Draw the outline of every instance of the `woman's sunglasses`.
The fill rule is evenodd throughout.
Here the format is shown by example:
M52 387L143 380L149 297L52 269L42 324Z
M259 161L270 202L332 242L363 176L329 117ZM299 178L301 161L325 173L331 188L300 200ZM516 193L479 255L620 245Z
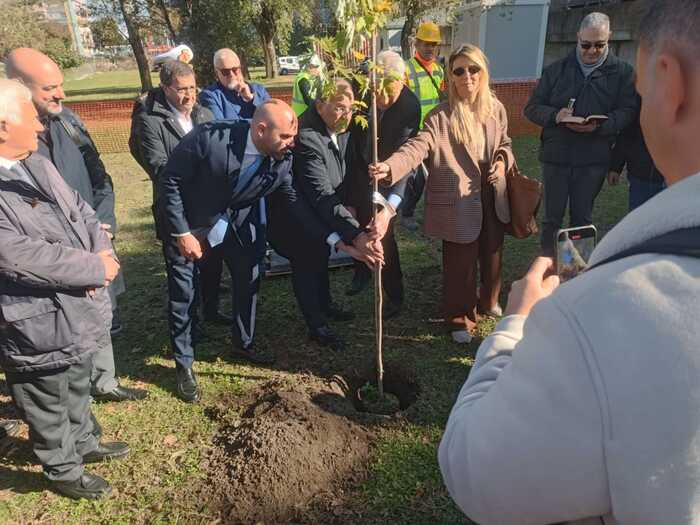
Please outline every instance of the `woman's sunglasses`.
M598 42L594 43L586 42L580 42L579 44L582 49L584 50L588 50L592 48L593 46L597 50L601 50L605 48L608 44L607 42Z
M480 73L481 69L479 66L473 65L467 68L461 67L455 68L452 72L453 76L457 77L461 77L468 72L470 76L474 76Z

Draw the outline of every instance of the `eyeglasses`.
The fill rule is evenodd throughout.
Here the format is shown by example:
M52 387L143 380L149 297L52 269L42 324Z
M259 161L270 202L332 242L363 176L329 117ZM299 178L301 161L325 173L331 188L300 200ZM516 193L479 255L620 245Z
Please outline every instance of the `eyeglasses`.
M180 95L184 95L192 93L195 94L197 93L197 87L195 86L189 87L173 88L172 86L168 86L168 87L176 92Z
M218 71L224 76L238 75L241 70L241 66L237 67L225 68L217 68Z
M473 65L467 68L461 67L456 68L452 71L452 75L456 77L461 77L468 72L470 76L475 76L481 72L481 67Z
M336 114L339 115L345 115L350 114L354 112L354 110L352 107L336 106L333 109Z
M608 44L608 42L598 42L594 43L588 42L579 42L580 47L584 50L588 50L592 48L593 46L597 50L603 50Z

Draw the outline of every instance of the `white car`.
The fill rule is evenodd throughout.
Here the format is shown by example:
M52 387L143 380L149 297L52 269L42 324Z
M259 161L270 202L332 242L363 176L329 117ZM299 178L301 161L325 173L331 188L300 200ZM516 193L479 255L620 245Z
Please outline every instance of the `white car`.
M286 56L282 57L278 57L278 69L281 75L285 75L297 73L300 71L300 66L299 61L297 56Z

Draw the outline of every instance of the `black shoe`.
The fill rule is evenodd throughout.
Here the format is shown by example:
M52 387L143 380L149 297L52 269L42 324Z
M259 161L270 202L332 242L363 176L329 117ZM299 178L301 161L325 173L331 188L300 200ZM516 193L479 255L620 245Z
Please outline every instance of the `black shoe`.
M327 317L332 320L340 322L352 321L355 317L355 315L352 311L343 309L338 305L332 302L326 310Z
M92 412L91 410L90 413L90 418L92 422L93 426L92 434L97 440L99 442L103 434L101 426Z
M86 471L82 475L79 479L70 482L62 481L55 481L51 482L52 488L57 492L65 496L75 499L99 499L110 495L112 490L108 482L99 476Z
M275 362L274 356L262 352L254 347L254 345L250 345L245 348L237 347L235 346L232 351L232 355L237 358L242 358L249 361L254 364L263 365L269 365Z
M316 328L310 330L309 335L310 339L320 344L320 345L329 347L332 351L343 351L345 348L345 342L326 325Z
M397 303L392 301L387 301L383 306L383 311L382 315L385 320L391 319L398 316L401 311L401 303Z
M192 369L178 366L176 370L177 384L177 394L179 398L186 402L195 402L199 400L201 395L199 387L194 373Z
M114 337L120 334L123 330L123 326L118 309L114 309L113 312L112 322L110 332L111 337Z
M91 463L95 463L123 458L127 456L130 452L128 444L123 442L108 442L104 443L99 443L97 449L88 453L83 456L83 464Z
M210 314L205 314L204 319L208 323L220 325L231 326L234 321L232 316L225 314L221 312L215 312Z
M356 271L348 288L346 288L345 293L348 296L353 296L358 294L365 290L368 286L370 282L371 277L364 274L358 274Z
M141 400L147 397L148 394L146 390L125 387L118 384L112 391L105 393L98 393L93 395L94 400L100 402L113 401L111 402L132 401Z
M4 420L0 422L0 441L4 440L19 433L20 427L20 421L16 420Z

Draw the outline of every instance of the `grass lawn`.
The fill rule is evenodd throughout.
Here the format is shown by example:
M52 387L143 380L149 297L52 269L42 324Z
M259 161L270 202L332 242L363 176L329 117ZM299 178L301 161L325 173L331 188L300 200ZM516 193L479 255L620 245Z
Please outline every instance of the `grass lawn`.
M152 229L150 182L127 153L103 156L116 184L119 222L118 246L129 289L120 302L126 330L115 342L115 356L123 384L148 388L150 396L145 402L95 405L94 410L105 431L105 438L128 441L133 451L127 460L90 467L112 483L116 493L111 499L98 502L74 502L49 492L26 440L26 431L0 459L0 523L213 523L214 515L195 497L207 483L207 460L219 423L212 414L226 396L237 396L270 377L293 377L305 371L324 377L373 361L372 296L368 293L348 301L342 292L352 276L347 269L332 272L334 297L351 305L357 314L356 321L338 327L350 343L345 354L329 354L308 342L302 320L295 303L288 276L265 280L259 302L258 343L276 350L279 362L271 369L246 366L228 356L230 340L226 330L209 327L211 338L197 348L196 371L204 392L201 403L189 406L174 396L174 363L170 358L165 315L166 285L162 255ZM402 316L386 323L385 353L387 363L399 362L415 371L421 390L418 401L399 419L380 426L365 480L348 486L340 506L354 518L336 523L401 524L459 524L468 522L450 500L442 484L436 456L440 436L456 394L466 378L480 341L493 328L493 322L481 323L479 336L469 346L454 345L438 321L442 266L439 245L420 235L398 231L407 296ZM508 239L505 249L505 281L502 303L513 279L522 275L537 251L536 238L520 241ZM606 188L597 201L595 221L606 232L626 211L626 187ZM515 147L521 168L528 176L538 176L535 139L516 139ZM0 417L14 417L9 398L0 396Z
M66 92L68 102L96 100L129 99L136 97L140 91L140 78L137 69L130 70L103 72L94 73L86 77L73 78L70 73L66 75L64 87ZM251 71L252 80L268 87L292 87L294 75L281 76L269 81L265 78L265 72L263 67L253 67ZM158 73L151 73L152 81L154 86L159 83Z

